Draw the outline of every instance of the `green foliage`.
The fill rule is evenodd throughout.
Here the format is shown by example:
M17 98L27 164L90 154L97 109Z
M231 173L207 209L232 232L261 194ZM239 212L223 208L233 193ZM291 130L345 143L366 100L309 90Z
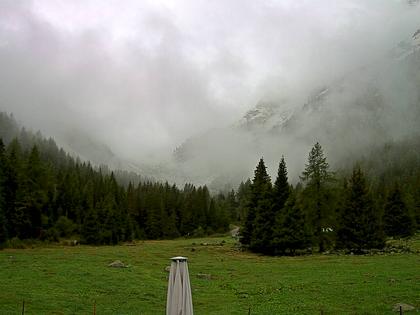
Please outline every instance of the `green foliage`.
M246 200L246 214L240 237L241 243L253 251L266 254L291 254L308 247L310 237L321 252L334 246L359 253L372 248L383 248L385 239L381 222L382 216L389 236L400 237L412 235L416 231L411 208L418 212L419 204L418 195L420 172L413 170L404 176L407 180L404 186L409 203L403 202L401 190L394 191L386 198L388 182L376 179L371 191L360 168L354 169L350 181L345 180L342 174L336 182L334 173L330 171L320 144L316 143L310 152L307 164L301 178L302 183L298 183L293 193L288 183L286 164L283 157L280 162L278 173L273 189L262 158L256 168L254 179L247 192L246 185L242 183L237 195L238 201L237 208L241 208L241 200ZM338 182L344 182L343 187L339 187ZM386 209L384 218L382 209ZM411 166L418 162L410 162Z
M6 219L6 208L5 191L4 193L5 187L4 188L5 178L5 165L6 163L5 150L3 142L0 137L0 245L8 239L8 235L7 226L8 223Z
M247 213L247 207L250 201L251 189L251 184L252 184L250 179L249 179L245 182L241 182L241 183L238 188L237 193L236 195L238 204L237 213L239 221L240 222L245 222Z
M19 186L19 182L21 170L21 150L20 145L15 138L8 146L6 152L6 159L3 165L4 176L3 185L2 189L4 198L4 211L6 219L7 225L7 234L9 238L13 237L17 235L16 227L15 224L18 223L15 211L16 210L15 206L16 196Z
M53 227L43 232L43 233L40 238L41 240L51 242L57 242L59 241L60 233L55 227Z
M332 179L333 173L329 171L329 165L324 156L323 150L318 141L311 150L309 154L308 160L308 164L305 165L305 169L302 173L301 179L305 182L310 186L318 187Z
M329 165L326 160L321 145L317 142L309 153L308 162L305 166L305 169L302 173L301 180L306 184L303 192L304 196L304 203L305 209L313 230L314 239L318 245L320 253L324 251L326 242L324 233L322 233L322 229L332 225L331 216L332 218L331 210L333 207L331 203L331 188L329 184L334 181L334 174L329 171Z
M266 232L265 228L269 223L272 205L271 200L272 189L271 180L266 170L266 167L262 158L261 158L254 172L254 178L250 188L250 192L249 201L247 207L247 211L246 220L241 235L241 240L242 244L248 245L256 251L264 250L261 246L266 243L268 235ZM265 237L263 242L260 237Z
M310 236L306 228L305 216L301 208L298 204L296 198L295 193L289 193L289 197L281 211L278 212L275 219L275 223L273 231L272 247L275 254L295 254L296 250L305 249L310 245Z
M0 142L0 242L15 237L22 239L56 239L60 236L65 237L80 233L83 243L100 244L116 244L120 242L131 240L135 237L151 239L164 238L172 238L184 235L190 235L200 226L206 231L225 232L235 211L234 194L228 196L229 203L210 196L207 186L198 187L188 184L182 189L167 183L143 182L133 183L123 180L124 185L118 183L116 175L105 167L94 168L88 163L83 163L69 156L50 139L46 140L40 135L19 128L13 118L0 112L0 140L4 135L8 144L6 151ZM139 180L142 177L129 174L128 178ZM128 174L117 171L120 177Z
M403 199L402 193L398 185L395 186L388 196L384 209L384 230L387 236L391 236L395 238L406 237L414 235L415 229L414 219L413 219L407 206Z
M194 230L192 236L197 238L200 237L204 237L206 234L204 229L200 226L198 228Z
M337 235L337 247L352 250L358 253L365 249L380 248L384 247L384 237L377 212L375 208L373 199L364 175L360 167L355 168L346 188L344 204L339 219L339 229Z
M16 237L23 240L32 239L55 239L79 234L84 243L103 244L115 244L136 238L147 239L163 239L190 236L197 232L206 234L226 232L230 223L244 225L241 229L241 242L252 250L268 254L291 252L295 249L285 241L287 229L295 230L294 220L301 223L303 213L304 229L313 235L313 241L321 252L336 242L337 221L343 225L343 209L350 213L354 204L349 203L348 189L341 189L336 183L319 143L315 144L311 150L301 178L294 191L294 206L286 205L290 192L284 158L280 161L276 182L272 186L262 158L257 165L252 183L248 180L240 185L238 190L211 196L206 186L198 187L187 183L182 189L172 185L148 181L138 181L143 177L118 171L113 173L106 167L96 168L69 156L51 140L18 127L13 117L0 113L0 137L5 141L6 147L0 144L0 243ZM420 138L416 137L396 143L391 143L381 148L372 149L361 162L369 171L368 176L372 186L370 197L375 218L383 217L387 233L395 238L413 234L416 224L410 218L415 217L420 222L420 157L418 149ZM387 193L392 189L390 183L399 181L401 196ZM324 228L335 232L323 233ZM375 235L366 236L375 239ZM341 173L348 173L345 168Z
M6 218L4 214L3 208L0 205L0 245L8 239L7 229L7 225Z
M222 193L219 193L216 199L218 204L220 208L223 208L223 210L228 218L229 223L230 222L237 222L241 220L240 214L238 210L239 205L235 191L233 189L226 194L226 195Z
M96 209L89 209L84 219L81 230L81 241L82 243L91 244L97 244L95 245L101 244L102 239L101 230L101 226L100 226L98 214Z
M56 222L54 226L54 227L59 235L59 236L64 237L69 237L73 235L76 232L77 228L76 224L70 219L68 217L64 216L60 216Z
M282 157L279 165L277 178L274 184L273 193L273 200L274 208L276 213L280 211L284 206L289 197L290 193L290 189L288 181L287 169L284 157Z
M264 198L260 199L255 210L256 215L254 220L252 236L251 235L250 249L256 252L267 254L271 254L272 252L271 243L273 235L272 234L272 227L274 218L273 215L273 206L270 193Z
M242 244L248 245L252 251L268 254L284 254L287 249L291 253L307 245L307 240L306 233L301 238L299 229L304 229L303 215L300 209L294 206L296 205L293 197L293 205L290 204L288 209L284 209L291 192L287 176L287 168L283 156L279 164L278 175L273 188L271 186L271 182L262 159L257 166L253 182L251 186L248 207L248 216L241 237ZM295 236L285 234L292 231L295 232ZM298 223L293 221L298 219ZM286 224L291 226L286 227Z
M9 239L5 242L5 246L6 248L19 249L25 249L27 246L24 242L17 237L12 237L14 238Z

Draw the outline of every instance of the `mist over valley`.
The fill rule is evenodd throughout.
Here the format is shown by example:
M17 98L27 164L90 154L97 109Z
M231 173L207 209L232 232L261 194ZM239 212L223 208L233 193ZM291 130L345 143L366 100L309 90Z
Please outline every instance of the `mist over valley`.
M85 6L83 15L75 17L71 14L79 10L78 3L19 2L5 1L2 5L0 29L0 62L1 66L0 107L4 112L12 113L23 126L52 137L68 152L92 163L135 172L169 182L235 186L252 175L252 168L263 155L273 178L280 157L284 155L288 163L291 180L295 182L303 168L308 151L316 141L322 143L331 164L338 168L354 163L367 150L392 142L418 136L419 100L419 7L416 3L368 1L339 2L331 7L326 1L318 4L284 2L283 4L246 2L242 3L187 3L177 6L166 3L126 3L134 9L129 14L123 7L115 11L112 0L101 6L101 15L95 15L95 0ZM235 18L223 18L233 11Z

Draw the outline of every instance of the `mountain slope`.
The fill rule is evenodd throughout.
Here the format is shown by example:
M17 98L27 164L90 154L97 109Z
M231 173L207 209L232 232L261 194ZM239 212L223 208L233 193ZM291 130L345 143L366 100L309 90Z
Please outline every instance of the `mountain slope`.
M216 181L220 178L231 177L233 181L252 175L248 172L262 154L272 170L276 170L276 165L282 154L286 157L292 178L296 178L305 162L307 152L314 142L320 141L325 148L329 159L337 167L359 158L369 149L380 146L389 141L397 141L420 134L419 120L420 113L420 29L382 56L378 56L375 62L356 69L337 80L328 84L321 82L307 98L307 102L300 102L286 90L281 100L262 101L244 115L238 122L224 129L212 130L205 134L188 139L174 152L174 158L181 172L191 173L202 181Z

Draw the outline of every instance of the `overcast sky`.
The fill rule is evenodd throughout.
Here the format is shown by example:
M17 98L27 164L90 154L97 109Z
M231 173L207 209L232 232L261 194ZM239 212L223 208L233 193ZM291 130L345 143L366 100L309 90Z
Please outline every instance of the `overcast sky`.
M70 132L87 135L110 146L117 154L134 159L140 159L152 155L168 153L190 136L234 123L259 100L280 97L292 93L304 93L328 83L347 72L379 58L400 41L409 37L420 27L420 8L407 5L407 1L385 0L329 0L305 1L293 0L261 1L249 0L191 1L69 0L32 1L0 0L0 110L11 112L23 123L52 136Z

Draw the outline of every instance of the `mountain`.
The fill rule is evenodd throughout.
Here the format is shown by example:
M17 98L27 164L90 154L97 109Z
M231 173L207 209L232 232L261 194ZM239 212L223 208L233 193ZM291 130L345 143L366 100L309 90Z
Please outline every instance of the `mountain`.
M301 96L292 95L286 90L282 99L262 100L253 108L246 112L242 118L230 126L187 139L174 153L174 159L180 172L192 173L201 182L220 182L222 178L233 183L252 175L249 171L259 158L263 155L273 174L282 155L286 157L292 178L296 179L303 167L310 147L317 141L321 142L333 166L338 167L352 163L372 148L377 148L390 141L399 141L407 138L420 136L420 127L418 123L420 115L420 28L408 38L402 41L371 63L363 66L343 75L332 83L320 82L302 103Z
M379 97L378 87L374 84L381 76L390 77L390 70L396 70L395 67L406 66L418 68L420 61L420 28L408 39L400 42L395 48L391 49L385 59L380 61L385 62L385 64L378 62L378 63L363 67L343 77L337 82L317 88L308 98L307 102L302 105L297 110L293 110L295 104L289 104L285 101L277 102L259 102L256 107L248 111L235 126L247 130L256 131L262 128L267 131L272 130L279 130L290 121L305 112L310 114L315 110L323 110L319 107L326 106L327 98L336 93L344 93L352 87L350 86L362 80L361 93L363 88L367 89L364 97ZM367 79L362 77L363 75L367 76Z
M235 122L224 128L214 129L187 139L174 150L173 158L159 163L149 164L123 159L113 152L111 148L96 139L91 138L81 130L73 130L67 134L54 135L57 143L72 155L97 166L106 165L111 169L119 169L135 174L140 174L145 178L175 182L181 185L190 182L201 185L208 184L213 191L237 185L240 181L252 176L251 170L262 155L274 177L278 162L283 154L288 162L290 178L297 179L303 167L310 147L317 141L322 144L333 167L340 167L352 163L361 157L372 147L379 147L390 141L397 141L420 134L418 123L420 116L420 29L410 36L379 56L370 64L359 67L331 82L320 81L309 93L303 92L298 95L286 90L281 91L281 97L273 99L267 98L262 100ZM6 140L20 129L17 125L0 131ZM5 125L0 121L0 127Z

